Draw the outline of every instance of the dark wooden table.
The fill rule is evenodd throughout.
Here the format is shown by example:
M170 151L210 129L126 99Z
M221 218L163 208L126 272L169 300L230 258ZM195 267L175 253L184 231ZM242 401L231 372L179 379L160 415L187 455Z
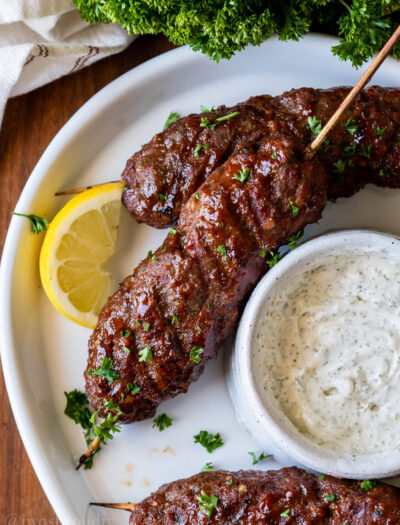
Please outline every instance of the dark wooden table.
M159 36L145 36L137 39L124 52L105 59L74 74L60 79L28 94L10 100L7 106L0 135L0 178L2 185L2 191L0 199L0 254L2 250L12 211L32 170L50 141L67 120L94 94L118 76L147 60L173 48L166 38ZM0 523L6 525L52 525L59 523L37 479L23 446L10 408L2 374L0 376Z

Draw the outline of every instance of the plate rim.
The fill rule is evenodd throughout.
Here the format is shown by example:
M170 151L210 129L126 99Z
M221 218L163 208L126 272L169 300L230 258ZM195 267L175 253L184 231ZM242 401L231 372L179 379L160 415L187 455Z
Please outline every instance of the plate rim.
M70 523L77 519L76 513L58 481L54 479L52 471L48 469L46 453L32 437L35 433L32 421L32 414L25 405L26 396L19 381L22 371L18 368L16 345L13 335L12 296L12 279L14 264L24 224L12 216L4 244L0 267L0 328L0 353L5 383L10 404L19 433L32 466L46 496L61 523ZM39 189L40 184L51 166L80 130L92 119L125 92L141 82L158 76L177 64L181 66L189 62L206 60L212 60L194 51L188 46L182 46L159 55L127 71L109 83L87 100L60 129L45 149L26 182L15 207L16 211L25 210L29 208ZM341 40L333 36L317 33L309 33L301 39L315 46L322 45L333 46ZM258 46L268 48L269 43L279 39L276 35ZM248 46L243 52L253 49Z

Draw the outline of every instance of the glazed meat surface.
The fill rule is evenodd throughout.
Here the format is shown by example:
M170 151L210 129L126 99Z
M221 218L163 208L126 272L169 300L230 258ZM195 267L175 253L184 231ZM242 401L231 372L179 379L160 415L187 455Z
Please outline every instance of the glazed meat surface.
M335 478L327 475L322 478L297 468L285 468L275 471L241 471L233 473L224 471L206 472L195 475L190 478L168 483L137 505L130 518L130 525L172 525L229 524L246 525L278 524L327 525L373 525L394 525L400 523L400 490L382 483L367 491L360 487L361 482ZM204 510L199 507L202 490L207 496L214 495L217 499L216 505L211 510L211 516L207 515L208 506Z
M265 136L257 142L238 151L213 173L185 205L176 228L170 231L162 247L142 262L109 300L100 315L98 324L89 341L89 355L86 373L86 390L93 407L105 416L107 410L103 405L111 400L122 410L120 421L131 422L152 417L161 401L187 391L190 383L198 378L208 360L215 357L218 348L234 327L242 301L268 267L265 258L269 251L283 244L307 224L317 221L326 203L327 177L323 167L316 159L309 161L303 159L303 144L295 137L276 132ZM93 370L99 369L104 358L112 359L112 368L118 377L112 379L92 374ZM299 212L294 214L291 202L295 204Z
M179 120L157 135L137 153L129 159L122 177L126 184L123 201L135 220L160 228L175 224L184 204L214 169L221 165L236 151L259 140L262 136L273 134L278 130L295 136L306 146L311 143L318 129L318 125L310 129L308 118L314 117L325 124L348 92L348 88L334 88L326 90L301 88L273 98L267 95L256 97L230 108L222 107L213 112L189 116ZM393 187L400 187L400 144L400 91L396 89L371 87L361 93L349 112L344 115L340 124L330 133L329 140L318 154L319 161L323 164L330 180L328 197L334 199L338 197L351 195L368 182ZM235 113L239 114L221 122L216 119Z

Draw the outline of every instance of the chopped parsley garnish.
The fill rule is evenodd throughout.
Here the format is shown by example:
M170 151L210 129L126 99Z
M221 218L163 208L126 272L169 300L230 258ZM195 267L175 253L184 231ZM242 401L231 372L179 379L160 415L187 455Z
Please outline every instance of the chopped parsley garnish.
M150 323L146 322L147 323L143 323L143 327L144 331L149 331L150 325Z
M209 113L212 111L203 105L200 105L200 109L202 113Z
M343 125L350 134L353 135L355 134L357 130L357 125L356 127L354 118L349 118L346 123L343 123Z
M326 153L328 150L330 142L329 139L326 139L321 146L320 149L322 153Z
M42 232L47 230L49 226L49 223L47 219L37 215L31 214L24 214L13 212L12 214L14 215L23 217L29 219L31 222L31 231L36 234L38 234Z
M228 479L226 482L227 485L230 486L233 484L233 480L232 479Z
M336 176L339 184L343 184L344 181L343 174L346 168L346 162L341 159L340 158L337 162L333 163L334 173Z
M209 472L213 471L214 467L212 463L211 462L207 462L203 467L201 470L201 472Z
M105 378L108 382L113 382L119 379L118 372L112 369L114 365L114 361L107 357L100 359L100 368L93 370L90 368L88 371L88 375L95 376L101 376Z
M135 383L136 384L129 383L128 382L127 387L129 394L134 395L138 394L140 391L140 386L139 386Z
M268 263L269 268L271 268L279 261L280 255L278 251L270 250L269 251L269 255L267 259L266 260L267 265Z
M290 514L290 508L287 509L279 515L282 517L288 517Z
M124 345L123 350L124 352L129 355L131 352L131 350L125 346Z
M172 425L173 419L169 417L164 413L159 416L156 417L153 421L152 429L153 428L157 428L160 432L169 427Z
M194 346L190 351L190 360L191 360L197 363L200 363L201 359L200 355L204 352L203 348L202 348L198 346Z
M214 130L216 126L225 121L238 115L239 115L239 111L237 111L230 114L217 118L215 122L213 123L206 117L201 117L200 127L207 127L211 129L212 130Z
M194 443L198 443L204 447L210 454L215 450L223 445L223 441L219 433L212 434L205 430L201 430L198 434L194 436Z
M278 158L277 153L275 150L273 151L271 156L273 157L271 158L277 159Z
M153 255L151 259L152 259L153 263L154 262L158 261L158 259L156 255Z
M239 172L234 174L233 177L235 179L241 181L239 182L244 182L249 177L250 173L250 169L248 168L244 168Z
M175 112L171 112L166 121L164 125L163 130L165 130L170 124L174 122L180 118L180 116L179 114Z
M158 196L158 200L165 201L167 197L165 194L163 194L159 193Z
M199 509L202 510L206 511L208 517L210 517L211 516L213 511L216 507L218 503L218 499L215 495L211 493L209 497L203 489L200 491L201 496L197 496Z
M360 154L365 157L369 159L370 159L371 153L371 151L372 145L365 146L367 145L363 144L361 146Z
M199 333L203 332L202 331L201 327L198 326L194 329Z
M350 158L354 156L356 149L356 144L354 141L353 143L347 146L343 149L342 156L344 158Z
M363 490L368 491L372 489L377 486L377 481L371 480L363 480L360 484L360 488Z
M169 236L175 236L177 234L177 230L174 228L172 228L169 232Z
M208 308L212 308L213 306L214 305L210 302L208 302L207 305Z
M105 444L109 440L113 439L113 434L120 431L120 426L115 424L123 410L117 407L112 399L103 405L110 410L116 410L118 414L113 414L109 413L105 419L99 425L96 420L99 410L91 414L89 408L89 403L86 394L74 389L71 393L64 392L67 399L67 404L64 413L82 427L85 432L85 439L88 446L93 441L94 437L98 437L101 442ZM91 457L84 464L84 469L90 469L93 465L94 456L101 450L99 445Z
M149 362L153 360L153 357L151 347L147 346L139 351L138 354L140 356L139 358L139 362Z
M227 256L226 247L223 245L217 247L217 252L221 253L222 256L224 260L225 258L226 260Z
M142 321L138 319L134 321L137 323L136 324L140 326L142 323ZM149 252L148 257L150 253L150 256L152 252Z
M288 238L288 245L292 251L294 249L298 246L297 245L298 241L304 236L304 232L305 231L301 230L294 235Z
M121 330L120 333L121 336L125 338L129 337L131 334L132 333L128 330Z
M179 317L178 317L175 315L174 314L171 321L171 325L174 325L175 323L179 323L180 321Z
M381 140L383 136L387 129L387 126L386 126L382 128L378 127L375 129L374 134L379 137L379 140Z
M216 119L217 122L222 122L232 118L240 114L239 110L224 116L222 116Z
M261 453L257 459L255 452L248 452L248 453L252 458L252 465L254 465L264 460L264 458L265 460L273 456L271 454L267 454Z
M314 136L318 136L321 133L322 129L322 121L317 118L314 116L310 117L308 117L308 124L309 128L314 135Z
M207 150L209 149L209 146L206 144L198 144L195 149L194 153L194 157L199 157L199 154L202 149Z
M199 200L200 197L199 192L197 192L194 194L194 198L197 200Z
M325 479L325 475L321 473L319 473L318 476L320 479Z
M292 209L292 216L294 217L298 215L299 209L291 199L289 199L289 203Z
M384 178L389 179L391 176L391 172L387 169L381 169L379 172L379 176Z
M70 392L63 392L67 400L67 404L64 413L69 417L76 423L81 425L83 429L87 430L91 428L90 419L91 415L88 406L89 402L86 393L78 391L76 389Z
M335 501L336 497L336 495L332 493L330 494L327 496L326 496L325 500L328 501Z
M149 250L147 253L147 258L152 256L153 253L152 250ZM141 322L138 323L137 321L136 321L139 325Z

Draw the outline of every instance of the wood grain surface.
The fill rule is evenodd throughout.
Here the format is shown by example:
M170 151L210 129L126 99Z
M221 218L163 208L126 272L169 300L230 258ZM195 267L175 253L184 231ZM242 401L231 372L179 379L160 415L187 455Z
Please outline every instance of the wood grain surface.
M174 47L164 36L145 36L137 39L124 52L105 59L87 68L49 84L30 93L10 100L7 106L0 136L0 178L3 189L0 198L0 252L1 254L12 211L32 170L50 141L63 125L89 98L112 80L141 63ZM9 404L2 374L0 376L0 525L52 525L60 523L50 505L36 477L20 439Z

